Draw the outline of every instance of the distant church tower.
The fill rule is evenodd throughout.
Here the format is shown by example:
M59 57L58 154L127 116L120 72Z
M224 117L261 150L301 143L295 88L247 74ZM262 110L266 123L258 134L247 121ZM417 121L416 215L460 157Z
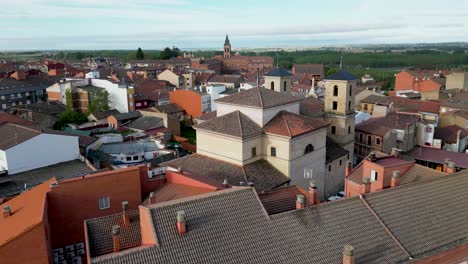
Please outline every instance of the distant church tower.
M327 135L336 143L349 152L350 156L349 160L353 163L355 119L354 102L354 97L352 90L357 85L357 78L349 73L341 70L325 78L325 115L330 124L328 128Z
M230 41L228 35L226 35L226 37L224 45L224 56L222 56L226 59L232 58L231 57L231 46Z

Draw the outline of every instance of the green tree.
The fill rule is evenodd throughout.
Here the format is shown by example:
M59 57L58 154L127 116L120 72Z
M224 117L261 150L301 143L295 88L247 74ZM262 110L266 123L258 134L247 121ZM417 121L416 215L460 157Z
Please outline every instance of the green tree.
M142 51L141 47L139 47L136 53L136 59L139 60L143 60L145 56L144 55L143 51Z
M87 110L88 114L96 112L100 112L109 110L109 93L105 90L98 90L91 93L91 101L88 105L88 106Z
M328 76L337 72L337 69L335 68L330 68L329 70L328 68L326 75Z
M54 124L54 129L58 130L62 130L66 125L71 123L74 124L80 124L84 123L88 121L87 116L82 113L70 110L68 110L60 114L58 121Z
M168 47L166 47L160 54L160 59L166 60L169 59L180 56L181 52L177 47L173 47L172 49Z
M73 109L73 102L72 93L70 88L69 88L65 90L66 107L67 111L72 111Z

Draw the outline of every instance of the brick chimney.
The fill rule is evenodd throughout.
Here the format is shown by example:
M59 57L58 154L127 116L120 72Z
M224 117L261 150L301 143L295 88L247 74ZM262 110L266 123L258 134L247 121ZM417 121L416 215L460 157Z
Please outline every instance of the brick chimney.
M376 161L376 153L375 152L371 152L368 157L367 159L372 162Z
M371 188L370 189L371 185L371 181L369 177L367 177L363 179L361 186L361 193L369 193Z
M120 239L120 227L119 225L115 225L112 227L113 245L114 252L119 252L121 248Z
M128 209L128 201L124 201L122 202L123 216L123 222L125 226L128 226L130 223L130 219Z
M185 212L183 211L178 211L177 214L177 225L176 225L178 233L181 235L185 234L187 231L185 217Z
M300 194L297 194L296 197L296 209L303 209L305 208L305 204L304 195Z
M456 167L454 162L450 161L448 161L447 164L446 173L451 174L456 172Z
M2 212L3 218L9 218L7 217L11 216L11 210L9 206L8 205L4 205L3 208Z
M343 254L343 264L354 264L355 262L354 251L354 247L348 244L347 243L344 247Z
M400 185L400 171L393 171L391 181L391 188L396 187Z
M311 180L310 182L307 190L308 194L308 206L310 206L314 205L319 204L318 193L317 194L317 189L315 181Z
M347 161L346 164L345 173L345 177L349 176L351 174L353 167L352 169L352 165L351 161Z

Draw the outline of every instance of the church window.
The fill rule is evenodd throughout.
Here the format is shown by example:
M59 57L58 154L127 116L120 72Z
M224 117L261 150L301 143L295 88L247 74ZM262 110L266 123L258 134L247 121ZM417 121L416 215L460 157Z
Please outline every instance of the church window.
M309 144L308 144L305 149L304 154L307 154L314 151L313 145Z
M333 110L337 110L338 105L337 101L333 101Z
M271 85L271 90L274 90L274 82L272 80Z
M333 91L333 96L336 96L334 97L338 96L338 87L339 86L335 85Z
M286 91L287 89L287 83L285 80L284 83L283 91Z
M352 96L352 85L350 85L349 90L349 96Z

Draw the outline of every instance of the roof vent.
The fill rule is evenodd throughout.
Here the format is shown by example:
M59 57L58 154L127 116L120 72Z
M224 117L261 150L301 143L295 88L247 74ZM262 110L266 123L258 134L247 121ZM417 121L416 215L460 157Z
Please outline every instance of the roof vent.
M183 211L178 211L177 214L177 225L176 225L178 233L181 235L185 234L187 231L186 227L185 212Z
M11 210L9 206L8 205L4 205L3 208L2 212L3 218L6 218L10 216L11 214Z

